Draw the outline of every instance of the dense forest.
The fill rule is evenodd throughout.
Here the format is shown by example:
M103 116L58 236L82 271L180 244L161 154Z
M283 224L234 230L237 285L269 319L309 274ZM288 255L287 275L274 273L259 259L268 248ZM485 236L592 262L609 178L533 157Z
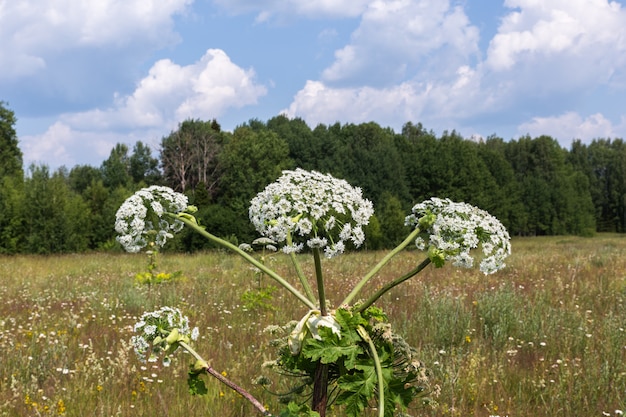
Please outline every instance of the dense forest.
M62 167L52 172L46 165L31 165L24 171L22 154L15 129L16 115L0 101L0 253L52 253L118 249L113 228L116 209L137 189L154 184L167 185L188 195L191 202L199 207L198 220L213 233L239 243L248 242L256 237L247 218L248 203L255 194L279 176L282 170L299 167L331 174L362 188L365 196L374 202L376 213L367 229L369 249L392 247L407 234L403 222L413 204L433 196L471 203L498 217L513 235L592 234L596 232L626 232L626 145L622 139L597 139L588 144L575 140L568 151L550 136L526 137L507 141L494 135L480 141L467 139L452 131L438 136L420 124L406 123L400 133L375 123L319 125L312 129L302 120L277 116L267 121L250 120L230 132L222 131L217 120L185 120L177 129L161 139L160 148L155 150L139 141L134 146L117 143L101 166L78 165L71 168ZM206 248L207 243L193 234L184 234L168 249L186 251Z

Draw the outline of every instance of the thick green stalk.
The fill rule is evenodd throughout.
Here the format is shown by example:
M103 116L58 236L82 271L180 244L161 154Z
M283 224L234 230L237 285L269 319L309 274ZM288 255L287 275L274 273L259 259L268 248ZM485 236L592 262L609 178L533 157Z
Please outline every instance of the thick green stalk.
M320 311L322 316L327 316L326 302L325 291L321 261L320 251L317 247L313 249L314 260L315 266L315 272L317 283L318 292L320 307Z
M407 236L404 241L391 251L371 270L364 277L354 288L352 291L340 305L348 305L352 302L355 297L362 289L369 280L379 272L382 267L386 265L391 259L401 251L408 245L415 240L420 232L420 228L416 228L412 233Z
M386 284L373 295L362 304L360 304L356 310L358 312L362 312L370 306L384 294L391 289L414 276L423 270L426 266L430 264L431 262L430 258L427 258L418 265L412 270L404 275Z
M359 325L357 328L357 331L363 340L367 342L369 346L373 361L375 366L377 377L379 396L378 394L378 399L379 417L384 417L385 413L384 410L385 406L384 395L384 383L381 364L380 359L377 353L376 347L373 342L371 338L363 326Z
M290 252L290 257L295 268L298 277L308 298L313 302L315 302L315 297L312 290L311 286L303 272L299 262L297 260L296 252ZM290 245L292 244L292 239L290 233L287 236L287 244Z
M312 404L312 409L320 414L320 417L325 417L328 400L328 376L329 366L318 361L315 371ZM314 260L320 307L320 313L323 317L327 315L325 291L321 261L320 251L319 248L313 248Z
M279 275L245 252L235 245L217 237L209 233L195 222L187 217L166 213L174 218L181 221L206 238L222 246L231 250L240 256L276 281L300 300L310 309L317 309L316 305Z

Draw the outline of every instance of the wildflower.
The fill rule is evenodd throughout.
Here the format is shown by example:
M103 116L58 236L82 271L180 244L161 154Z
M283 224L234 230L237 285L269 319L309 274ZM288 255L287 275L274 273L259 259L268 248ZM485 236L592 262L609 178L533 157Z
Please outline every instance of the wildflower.
M162 307L160 310L144 313L134 327L135 332L140 334L134 335L131 339L131 343L139 359L143 361L155 362L160 353L165 352L166 354L164 361L165 366L169 365L169 359L168 354L173 352L178 347L177 343L181 341L187 342L198 339L199 333L198 327L190 329L188 318L182 314L179 309L168 307ZM150 349L150 355L147 354Z
M140 190L130 197L121 205L116 214L115 230L119 235L117 239L127 252L137 252L152 242L161 247L176 233L182 230L183 224L180 220L171 219L163 214L168 213L179 213L187 209L188 200L185 195L178 193L167 187L159 186L152 186Z
M505 227L494 217L487 212L465 203L455 203L448 199L432 198L414 206L411 215L407 216L405 220L406 225L420 228L425 232L415 240L416 246L421 250L428 250L430 259L437 266L441 266L450 259L456 266L470 268L473 264L473 258L470 254L470 250L475 249L481 246L483 255L480 265L481 271L487 275L505 267L504 260L511 252L510 237Z
M283 244L282 250L287 253L301 251L305 244L310 247L323 249L326 256L331 257L342 253L345 249L345 241L351 241L356 248L363 244L365 237L362 227L369 223L369 219L373 214L372 203L363 197L361 189L350 185L345 181L317 172L298 169L294 171L283 171L283 175L275 182L269 185L252 200L249 212L251 222L261 235Z

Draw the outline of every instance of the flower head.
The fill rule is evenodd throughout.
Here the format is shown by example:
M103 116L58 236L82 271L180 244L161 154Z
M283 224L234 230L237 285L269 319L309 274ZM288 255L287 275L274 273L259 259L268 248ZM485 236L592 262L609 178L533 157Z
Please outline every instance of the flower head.
M183 225L181 221L164 216L165 212L174 213L185 211L188 201L185 195L178 193L167 187L159 186L153 186L139 190L121 205L116 214L115 230L119 235L117 239L127 252L137 252L152 242L159 246L163 246L169 238L182 229Z
M505 227L494 217L485 211L465 203L455 203L448 199L432 198L414 206L411 215L407 216L405 223L410 226L419 227L425 232L415 240L419 250L428 250L430 257L438 267L448 260L452 260L455 265L470 268L473 264L474 259L470 254L470 250L481 246L483 255L480 265L480 270L486 274L493 273L505 266L504 259L511 253L510 237Z
M197 328L190 329L188 318L182 314L178 308L162 307L160 310L144 313L134 327L134 331L139 334L132 336L131 341L135 352L142 361L153 359L164 351L167 355L177 348L177 342L183 341L187 342L198 339L199 332ZM151 353L148 358L149 351Z
M328 258L343 252L346 241L350 241L357 248L364 242L363 226L367 225L373 213L372 203L363 197L361 189L350 185L345 181L317 172L298 169L294 171L283 171L283 175L276 181L269 185L252 200L249 212L250 219L257 231L262 235L284 245L282 250L288 253L301 250L305 245L315 248L322 248Z

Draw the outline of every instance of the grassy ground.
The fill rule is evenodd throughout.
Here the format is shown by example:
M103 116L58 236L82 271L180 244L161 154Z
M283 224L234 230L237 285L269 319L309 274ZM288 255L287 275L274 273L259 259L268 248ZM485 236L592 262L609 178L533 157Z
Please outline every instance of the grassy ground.
M191 360L188 355L176 355L170 368L137 362L128 343L138 315L165 305L181 308L202 333L195 347L213 366L250 390L276 412L279 408L273 395L250 382L262 372L260 364L274 356L264 327L302 317L306 309L281 289L268 298L240 298L245 290L259 291L272 284L268 277L259 281L256 273L234 256L215 252L196 255L162 255L158 267L167 272L182 271L184 279L151 287L134 285L134 274L143 270L148 260L141 255L99 254L46 257L24 256L0 258L0 416L254 416L251 406L213 381L208 381L208 397L188 396L185 375ZM429 267L420 275L388 293L378 304L386 310L395 329L419 350L431 373L431 384L441 392L433 405L409 410L413 416L614 416L626 410L626 236L604 235L593 238L562 237L514 239L513 254L505 270L487 277L474 270L436 269ZM330 299L337 304L351 287L384 253L351 253L324 263ZM393 261L369 287L369 291L420 261L422 254L408 251ZM284 256L274 255L265 259L284 276L292 275ZM270 388L278 391L286 387L277 382ZM313 266L307 262L304 269L310 274ZM339 408L330 414L341 415Z

